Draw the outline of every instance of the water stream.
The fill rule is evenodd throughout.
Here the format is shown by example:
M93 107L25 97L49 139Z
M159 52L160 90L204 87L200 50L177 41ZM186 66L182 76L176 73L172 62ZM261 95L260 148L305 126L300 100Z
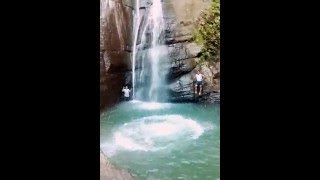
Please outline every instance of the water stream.
M167 88L165 78L168 72L169 66L169 62L168 51L167 46L164 45L164 26L163 11L162 7L161 0L154 0L146 16L146 22L143 28L141 35L141 43L137 46L139 26L137 22L140 22L140 15L137 10L135 19L137 19L135 26L135 39L134 43L132 59L133 68L132 74L133 89L133 100L140 100L156 102L160 101L165 102L167 99ZM138 62L140 69L135 68Z

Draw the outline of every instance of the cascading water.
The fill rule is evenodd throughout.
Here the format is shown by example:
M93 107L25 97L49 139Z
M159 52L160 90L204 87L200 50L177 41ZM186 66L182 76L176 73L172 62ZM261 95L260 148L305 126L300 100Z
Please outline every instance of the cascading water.
M106 112L102 113L100 119L100 148L112 163L122 168L129 169L137 179L213 179L218 180L220 176L220 106L191 103L167 103L167 89L166 76L170 67L167 47L164 43L164 21L161 0L136 0L133 21L133 32L127 32L133 36L132 64L132 89L134 101L120 103ZM111 22L115 25L113 35L119 36L120 48L124 47L122 30L125 26L124 19L116 10L121 10L123 4L112 0L104 0L101 6L102 16L108 13L111 18L107 19L107 26ZM141 9L140 4L146 7Z
M140 20L138 10L135 18L135 32L132 62L132 71L133 95L134 99L139 100L157 102L162 101L166 101L167 97L166 92L166 81L165 81L168 69L168 52L167 48L163 43L164 22L162 8L161 0L154 0L146 16L147 18L141 34L141 44L137 47L138 36ZM135 69L136 64L136 60L139 64L139 70ZM137 0L136 6L139 6L139 0Z
M135 12L134 17L134 35L133 44L132 61L132 89L133 99L135 99L135 83L136 61L137 43L138 34L139 30L140 18L140 13L139 7L140 9L140 5L139 1L141 0L136 0Z

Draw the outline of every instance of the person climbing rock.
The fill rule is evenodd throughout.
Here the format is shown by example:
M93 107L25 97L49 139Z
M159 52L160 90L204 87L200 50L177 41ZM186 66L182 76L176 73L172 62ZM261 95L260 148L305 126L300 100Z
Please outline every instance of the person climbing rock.
M201 95L202 89L203 76L204 77L198 70L196 76L195 90L195 94L197 94L197 89L199 85L199 95Z
M124 99L127 101L129 101L130 97L130 93L131 91L132 90L128 89L128 86L124 86L126 87L123 87L122 91L124 94Z

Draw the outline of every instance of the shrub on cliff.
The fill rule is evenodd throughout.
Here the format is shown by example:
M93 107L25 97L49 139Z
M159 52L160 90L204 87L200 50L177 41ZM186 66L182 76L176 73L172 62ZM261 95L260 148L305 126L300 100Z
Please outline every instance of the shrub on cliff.
M197 21L196 29L193 35L194 40L197 44L202 45L202 53L200 59L204 61L215 62L221 61L220 60L220 0L212 0L210 8L206 10L201 12L200 16Z

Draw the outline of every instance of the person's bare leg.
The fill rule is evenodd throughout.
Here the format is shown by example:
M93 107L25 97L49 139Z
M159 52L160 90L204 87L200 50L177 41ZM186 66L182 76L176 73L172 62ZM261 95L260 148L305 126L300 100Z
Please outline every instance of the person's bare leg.
M197 94L197 85L195 85L195 94Z
M201 95L202 89L202 85L200 85L199 94L200 95Z

